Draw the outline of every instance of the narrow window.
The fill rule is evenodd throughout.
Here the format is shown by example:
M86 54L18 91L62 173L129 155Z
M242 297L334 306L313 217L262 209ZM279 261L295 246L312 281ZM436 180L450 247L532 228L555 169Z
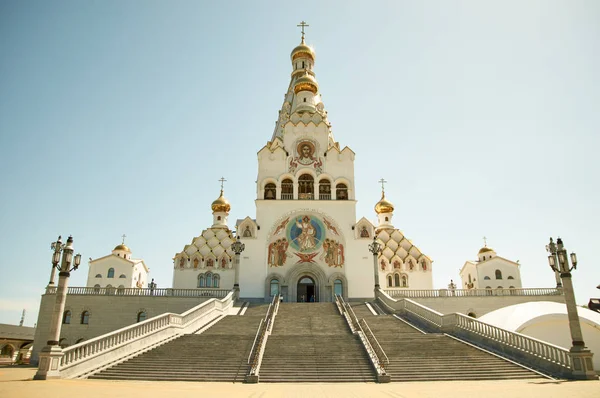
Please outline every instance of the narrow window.
M206 287L211 287L212 285L212 274L207 274L206 277Z
M114 274L115 272L114 268L110 268L108 271L107 276L107 278L114 278Z
M286 179L282 181L281 188L282 186L281 199L284 200L291 200L293 199L294 191L293 181L290 179Z
M276 187L274 183L269 183L265 185L264 195L264 199L267 200L274 200L276 197Z
M407 278L406 274L405 276L404 274L402 277L402 287L404 287L404 288L408 287Z
M198 288L206 287L205 286L205 280L204 275L199 275L198 280Z
M336 295L343 296L343 284L341 280L337 279L334 282L334 292Z
M400 278L399 274L395 274L394 277L394 283L395 287L399 287L400 285Z
M270 296L273 297L279 294L279 281L276 279L272 279L270 282Z
M309 200L313 199L314 189L314 180L311 174L304 174L299 177L298 181L299 185L299 193L298 198L302 200Z
M71 311L68 310L64 312L63 317L63 324L70 324L71 320Z
M146 316L147 318L146 312L142 311L137 314L137 322L142 322L146 320Z
M89 312L87 311L83 311L81 315L81 324L89 324Z
M342 183L336 185L336 200L347 200L348 198L348 189L346 185Z
M214 275L213 280L213 287L215 288L219 288L220 282L220 276L218 275Z
M319 182L319 200L330 200L331 198L331 182L328 180L324 179Z
M496 280L497 279L502 279L502 274L500 270L496 270L495 273Z
M392 287L393 285L392 280L392 276L390 275L388 275L387 279L388 283L388 287Z

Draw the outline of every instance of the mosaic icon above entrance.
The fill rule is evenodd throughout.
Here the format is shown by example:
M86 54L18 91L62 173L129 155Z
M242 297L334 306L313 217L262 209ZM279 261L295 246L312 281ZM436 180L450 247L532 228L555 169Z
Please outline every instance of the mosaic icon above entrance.
M322 221L317 217L309 215L304 215L302 216L295 217L289 221L286 230L286 236L288 239L292 248L303 253L316 251L320 248L325 237L325 229Z

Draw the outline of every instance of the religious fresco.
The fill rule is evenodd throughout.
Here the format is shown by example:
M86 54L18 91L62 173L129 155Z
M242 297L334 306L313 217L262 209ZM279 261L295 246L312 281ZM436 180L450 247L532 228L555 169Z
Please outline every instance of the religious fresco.
M323 246L323 253L321 257L327 263L329 267L341 267L344 263L344 245L332 239L325 239Z
M297 261L293 264L312 263L323 263L331 267L343 267L345 260L345 248L339 237L338 228L327 218L308 213L301 213L294 216L289 216L276 225L271 242L268 246L267 262L270 267L283 267L289 257Z
M303 166L312 166L319 175L322 171L323 163L322 159L316 156L316 144L309 140L302 140L297 143L296 148L296 155L290 159L289 172L294 173L298 167Z

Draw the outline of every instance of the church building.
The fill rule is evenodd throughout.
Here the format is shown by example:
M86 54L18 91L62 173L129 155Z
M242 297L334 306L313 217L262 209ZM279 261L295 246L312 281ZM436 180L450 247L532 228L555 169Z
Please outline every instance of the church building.
M350 299L373 298L374 279L373 258L368 248L375 236L384 247L376 259L380 286L390 289L432 289L432 260L424 254L393 225L394 205L386 199L383 187L381 200L375 206L378 224L374 225L364 216L357 220L354 172L354 151L338 142L334 137L315 74L315 51L305 43L303 33L301 43L291 51L291 79L270 140L258 152L258 172L256 187L256 213L236 222L234 233L227 222L231 204L224 196L223 185L220 196L212 203L213 225L203 231L174 256L173 289L206 288L232 289L234 282L234 254L230 246L238 236L245 246L240 265L240 297L247 300L266 301L280 293L286 302L331 301L336 293Z

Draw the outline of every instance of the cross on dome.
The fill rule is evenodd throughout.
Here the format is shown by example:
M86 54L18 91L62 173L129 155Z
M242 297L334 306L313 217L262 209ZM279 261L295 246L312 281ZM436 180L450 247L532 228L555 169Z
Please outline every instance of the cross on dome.
M122 243L123 245L126 237L126 236L124 233L121 237L122 237Z
M225 182L228 180L224 179L224 177L221 177L221 179L217 180L221 182L221 194L223 193L224 183Z
M487 247L487 239L484 235L483 239L484 241L484 247Z
M377 182L381 183L382 187L382 193L384 193L384 184L388 182L382 178Z
M301 27L302 38L301 36L302 43L304 43L305 36L305 32L304 29L309 26L305 21L301 21L301 23L297 25L297 27Z

